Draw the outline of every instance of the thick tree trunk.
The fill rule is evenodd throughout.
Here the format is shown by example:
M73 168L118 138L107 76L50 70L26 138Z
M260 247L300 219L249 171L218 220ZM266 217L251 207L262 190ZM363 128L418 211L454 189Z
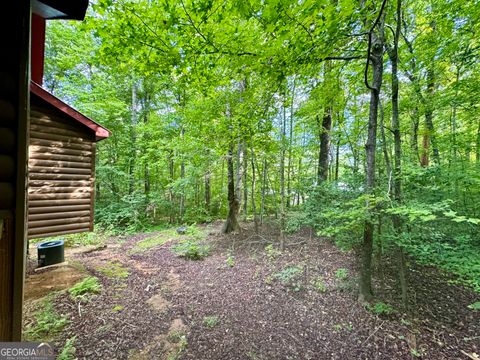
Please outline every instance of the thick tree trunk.
M320 146L318 168L318 182L320 183L327 180L328 176L329 149L330 141L330 134L332 122L332 110L330 106L326 106L324 109L324 113L321 126L320 133Z
M429 165L429 138L428 134L424 134L422 140L422 152L421 156L420 163L422 167L428 167Z
M237 218L239 207L239 203L237 198L235 195L235 184L234 163L233 154L234 152L233 145L231 145L228 151L227 160L227 166L228 182L227 186L228 190L228 202L229 208L227 218L224 224L222 231L224 233L230 233L240 230Z
M375 162L377 131L377 120L379 101L379 96L382 83L383 69L384 33L384 14L381 14L379 21L371 33L371 50L370 59L373 75L373 79L370 91L370 104L367 141L365 146L366 152L366 194L373 194L375 186ZM371 281L372 271L371 267L374 230L374 225L373 220L367 219L364 225L363 250L359 284L359 302L367 302L372 300L373 294Z
M330 94L328 94L326 102L328 103L324 106L322 122L319 130L320 130L319 138L320 142L319 156L318 169L318 183L320 183L327 180L328 176L329 153L330 149L330 135L332 124L332 107L330 103ZM326 61L324 65L324 86L328 89L325 83L330 80L331 69L331 65L330 61Z

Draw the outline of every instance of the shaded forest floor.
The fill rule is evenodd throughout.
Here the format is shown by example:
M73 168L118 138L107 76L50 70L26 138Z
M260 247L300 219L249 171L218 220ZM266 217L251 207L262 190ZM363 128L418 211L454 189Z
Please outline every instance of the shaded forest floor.
M53 341L58 350L66 340L75 336L76 357L80 359L259 359L475 359L480 352L480 313L466 307L477 300L479 296L458 285L450 284L448 276L432 268L413 265L410 274L410 314L401 313L393 272L388 263L384 265L383 285L376 279L378 303L368 310L356 302L357 255L343 252L329 242L312 236L308 229L287 237L287 251L282 253L267 244L278 242L276 230L267 226L256 236L250 223L245 223L241 234L223 235L219 233L221 222L199 228L204 240L211 248L210 254L202 260L194 261L179 257L172 250L172 246L188 236L169 231L110 238L102 249L71 249L67 253L69 266L34 273L32 259L28 271L26 295L26 326L35 326L34 313L40 299L49 292L68 288L85 274L97 276L103 287L102 291L83 300L74 300L66 291L60 292L52 299L56 313L66 315L69 321L61 333L56 335Z

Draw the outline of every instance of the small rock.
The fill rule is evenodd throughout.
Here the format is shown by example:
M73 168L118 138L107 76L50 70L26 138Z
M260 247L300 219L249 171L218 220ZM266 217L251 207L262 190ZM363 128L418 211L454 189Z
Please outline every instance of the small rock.
M187 228L186 226L181 226L177 228L176 231L178 234L182 235L186 234Z

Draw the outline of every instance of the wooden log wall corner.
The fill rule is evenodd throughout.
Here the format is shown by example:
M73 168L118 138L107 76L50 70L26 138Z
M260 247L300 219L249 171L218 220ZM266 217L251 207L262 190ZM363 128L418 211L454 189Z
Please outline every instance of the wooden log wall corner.
M30 21L30 1L24 0L8 2L8 13L3 16L0 25L1 40L0 73L0 341L20 341L21 337L23 294L23 287L25 268L26 246L25 247L27 154L29 88L28 84Z

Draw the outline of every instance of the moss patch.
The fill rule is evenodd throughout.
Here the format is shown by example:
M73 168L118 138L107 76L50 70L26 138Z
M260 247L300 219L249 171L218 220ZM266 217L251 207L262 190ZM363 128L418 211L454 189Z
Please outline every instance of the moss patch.
M128 268L123 266L120 262L116 261L112 261L103 266L98 268L97 270L105 276L112 279L122 279L127 278L129 274L129 270Z

